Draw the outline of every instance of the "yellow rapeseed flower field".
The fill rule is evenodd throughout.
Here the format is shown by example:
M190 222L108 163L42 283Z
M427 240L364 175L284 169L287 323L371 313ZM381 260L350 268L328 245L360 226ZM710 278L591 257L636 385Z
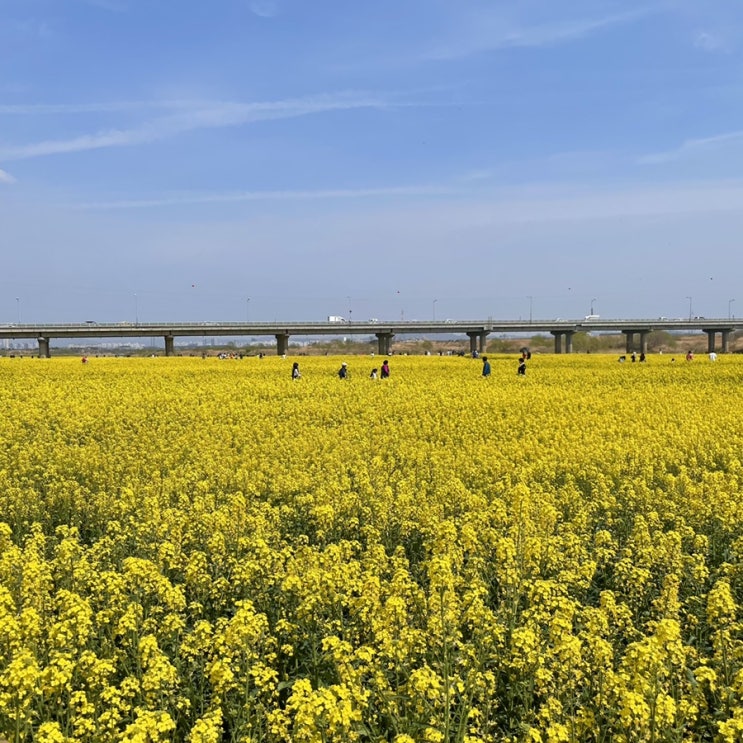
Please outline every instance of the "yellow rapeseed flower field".
M618 364L615 357L567 355L532 358L526 377L517 377L515 357L492 357L492 376L482 379L479 361L454 357L392 357L390 379L368 379L377 359L349 357L350 379L337 379L341 358L300 358L302 379L291 380L292 359L90 359L0 359L0 735L12 743L291 742L602 742L739 741L743 739L743 402L743 358L686 361L655 354L645 363Z

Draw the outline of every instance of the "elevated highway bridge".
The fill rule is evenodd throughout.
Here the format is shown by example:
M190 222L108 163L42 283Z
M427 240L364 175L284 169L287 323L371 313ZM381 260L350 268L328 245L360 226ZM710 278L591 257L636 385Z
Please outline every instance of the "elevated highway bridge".
M379 354L390 354L392 339L397 335L464 334L470 339L470 351L483 351L489 334L533 334L548 333L554 336L555 353L572 353L572 337L578 332L612 332L625 334L627 352L647 352L647 337L652 331L702 332L707 335L709 352L717 351L716 338L720 336L720 351L728 353L730 334L737 330L743 330L743 320L714 318L672 319L592 319L581 320L521 321L504 320L386 321L346 322L195 322L169 323L45 323L0 325L0 338L9 340L30 339L38 341L39 357L50 357L50 342L55 339L96 338L137 338L160 337L164 339L165 355L173 355L175 338L203 337L274 336L278 355L287 354L290 337L372 335L377 338Z

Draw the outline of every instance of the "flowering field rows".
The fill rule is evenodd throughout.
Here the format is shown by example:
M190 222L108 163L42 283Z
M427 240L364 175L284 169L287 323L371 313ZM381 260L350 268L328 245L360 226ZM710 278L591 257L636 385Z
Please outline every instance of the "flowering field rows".
M686 362L655 355L645 364L617 364L615 358L573 355L532 358L526 378L517 378L514 358L493 358L491 378L482 380L478 360L445 357L393 358L390 380L367 379L375 359L349 358L350 380L336 378L340 358L301 359L302 380L290 380L291 359L109 359L0 360L0 732L9 741L69 742L366 741L739 741L743 735L743 493L742 358Z

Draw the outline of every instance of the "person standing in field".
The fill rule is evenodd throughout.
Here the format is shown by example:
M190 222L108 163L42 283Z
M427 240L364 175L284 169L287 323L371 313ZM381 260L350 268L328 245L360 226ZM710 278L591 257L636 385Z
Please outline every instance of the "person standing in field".
M348 378L348 372L347 363L342 361L342 365L338 371L338 378L344 380Z
M375 366L375 368L373 368L370 374L370 379L375 380L377 379L378 374L378 370Z
M517 375L524 376L525 376L526 372L526 362L524 358L521 358L519 362L518 368L517 371Z
M488 360L487 356L483 356L482 359L483 363L482 370L482 376L487 379L491 373L491 366Z
M385 359L381 367L381 378L384 379L389 378L390 374L389 363L387 359Z
M292 380L297 380L301 378L301 374L299 369L299 365L298 361L293 363L292 372Z

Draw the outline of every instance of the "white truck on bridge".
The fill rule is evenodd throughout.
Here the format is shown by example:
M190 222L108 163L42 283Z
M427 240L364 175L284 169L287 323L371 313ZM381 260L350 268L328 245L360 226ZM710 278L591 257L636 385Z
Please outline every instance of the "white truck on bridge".
M330 323L345 323L346 321L344 317L340 316L331 315L327 317L327 321Z

